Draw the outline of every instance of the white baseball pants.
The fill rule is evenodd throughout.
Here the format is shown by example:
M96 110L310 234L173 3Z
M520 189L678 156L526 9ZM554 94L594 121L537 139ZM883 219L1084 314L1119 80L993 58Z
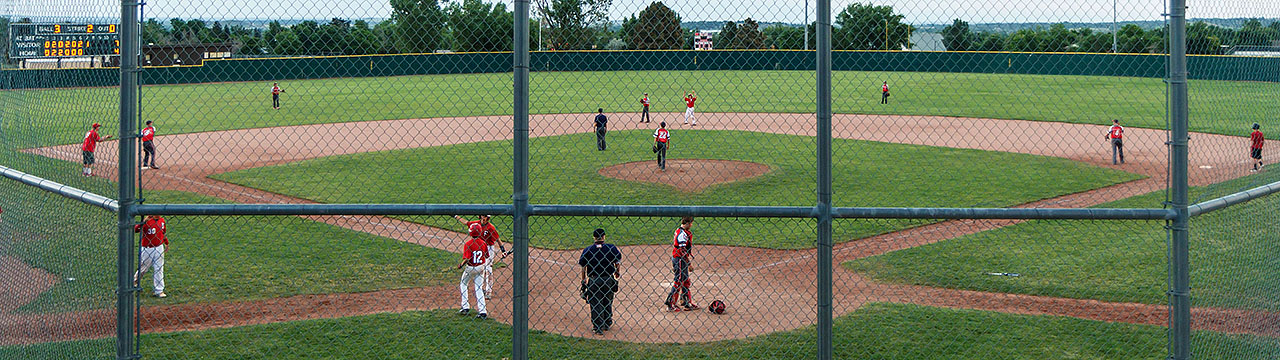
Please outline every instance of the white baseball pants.
M694 115L694 107L688 107L685 113L685 118L684 123L688 123L692 121L692 124L696 125L696 118Z
M499 253L497 247L493 245L489 245L488 248L490 256L486 260L484 264L485 269L484 272L484 287L486 295L492 295L493 275L493 264L495 260L495 256Z
M163 292L165 287L164 278L164 260L165 246L162 245L154 247L142 247L141 252L139 270L135 272L133 278L136 283L139 279L139 276L148 268L153 269L153 293L158 294Z
M487 313L484 295L483 280L484 265L478 266L465 266L463 274L460 282L461 304L461 309L470 309L468 289L469 283L474 286L474 290L476 298L476 307L479 313Z

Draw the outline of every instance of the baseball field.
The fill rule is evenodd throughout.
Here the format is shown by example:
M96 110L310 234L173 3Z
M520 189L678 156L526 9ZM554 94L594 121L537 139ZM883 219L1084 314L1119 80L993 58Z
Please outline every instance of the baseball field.
M1166 235L1161 223L1146 221L840 220L834 222L837 358L1153 358L1165 353ZM461 225L449 217L192 217L169 218L174 249L166 256L167 299L144 298L140 313L144 353L160 358L269 358L284 351L304 358L431 357L478 351L481 358L501 358L510 348L510 272L498 268L488 323L457 316L456 264L464 237ZM162 169L143 171L140 178L146 203L509 203L511 160L509 73L289 81L283 110L271 110L262 82L143 87L142 118L157 122ZM1160 207L1166 176L1164 84L1158 79L1023 75L836 72L834 106L835 206L871 207ZM809 72L689 72L533 73L530 179L531 203L807 206L814 197L813 80ZM670 285L669 251L674 219L540 217L531 219L530 337L540 357L719 358L804 356L813 350L813 221L806 219L698 218L694 229L700 249L692 277L700 299L725 299L732 307L727 315L661 312L659 300ZM110 233L93 242L71 241L70 231L111 224L105 217L101 224L67 222L38 242L15 241L0 260L27 263L31 291L0 302L0 320L22 330L0 339L0 357L33 358L71 348L102 348L109 330L85 326L71 333L45 334L52 319L91 323L111 320L113 273L86 270L115 267L98 254L115 250ZM1249 267L1277 252L1274 231L1238 239L1234 212L1277 205L1269 200L1214 214L1199 231L1210 240L1192 245L1193 261L1215 264L1214 270L1194 273L1197 312L1215 321L1195 324L1201 356L1228 357L1280 351L1280 299L1274 291L1280 272ZM1196 80L1192 91L1192 181L1201 197L1277 180L1272 170L1249 174L1240 161L1248 123L1280 126L1266 100L1277 84ZM601 339L591 337L585 308L576 297L576 256L595 227L603 227L628 258L614 317L619 325ZM35 165L34 175L55 178L73 172L85 124L4 122L7 131L43 126L37 136L10 140L23 148L0 156ZM673 166L667 173L639 178L616 175L653 172L652 133L658 120L670 124ZM1125 122L1128 162L1114 166L1102 136L1113 117ZM115 108L52 108L47 119L112 118ZM57 89L26 95L88 100L113 96L115 89ZM598 106L610 117L609 149L597 152L590 118ZM683 90L698 90L698 128L680 124ZM95 170L96 178L67 178L66 184L89 189L111 189L115 173ZM653 100L655 123L637 123L638 99L646 91ZM13 210L6 206L5 221L42 221L41 209ZM896 87L890 105L878 105L878 83L886 78ZM114 166L115 143L103 143L97 150L102 163ZM493 218L502 236L510 235L510 217ZM1223 93L1238 94L1233 102L1197 101ZM698 333L671 337L671 322ZM443 338L474 338L483 348ZM96 264L67 263L67 255Z

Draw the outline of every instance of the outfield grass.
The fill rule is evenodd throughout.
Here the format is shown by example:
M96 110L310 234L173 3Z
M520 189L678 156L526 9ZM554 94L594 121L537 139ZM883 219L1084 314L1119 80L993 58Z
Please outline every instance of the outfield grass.
M594 134L578 134L532 139L530 184L531 202L551 204L618 204L812 206L814 190L812 154L789 152L813 144L810 137L731 131L680 131L680 144L715 144L711 146L672 147L672 158L741 160L767 164L772 173L735 183L717 185L701 192L685 193L668 186L611 179L596 173L602 167L632 161L651 161L648 130L610 132L610 151L594 151ZM835 139L833 146L841 153L858 155L836 161L833 184L837 206L1008 206L1133 180L1141 176L1053 157ZM509 140L337 156L214 175L216 179L325 203L508 203L511 180L509 172L486 170L509 162ZM812 225L797 219L702 219L697 226L699 243L788 249L812 247ZM583 238L601 219L581 218L538 219L533 230L533 245L552 248L578 248L581 242L563 240ZM657 225L645 219L610 231L610 240L620 244L667 243L671 219L656 219ZM912 226L904 223L842 222L834 229L835 238L845 241ZM412 221L443 228L462 229L449 217L408 217ZM509 234L509 217L493 220L503 234Z
M1163 304L1167 302L1167 234L1161 221L1030 221L1029 222L845 263L845 267L884 282L997 292L1112 301ZM1191 224L1191 277L1193 304L1197 306L1256 309L1271 311L1280 310L1280 271L1275 254L1280 253L1280 219L1274 212L1280 205L1280 196L1272 196L1194 218ZM1193 188L1192 199L1198 198L1200 193L1225 188L1240 188L1276 180L1273 169L1269 171L1208 187ZM1101 207L1130 207L1149 206L1164 200L1164 192L1156 192L1096 206ZM1020 277L987 276L988 272L1020 273Z
M1166 355L1166 330L1162 327L1103 322L1061 317L1020 315L897 304L873 303L834 321L834 358L848 359L1157 359ZM509 357L511 328L501 323L458 316L447 310L300 321L210 330L142 335L142 355L155 359L274 359L455 358L462 354L478 359L497 359ZM529 332L531 358L567 359L694 359L811 358L815 356L815 329L809 327L746 339L690 344L643 344L568 337L537 331ZM1267 354L1280 354L1280 341L1248 335L1229 335L1202 331L1194 333L1196 344L1192 351L1202 358L1255 358ZM0 357L34 359L63 358L67 353L95 348L110 349L107 339L0 348Z
M339 293L440 285L456 281L456 274L441 273L439 269L456 264L457 256L451 253L294 217L182 217L168 217L172 248L166 256L166 299L145 298L144 304L159 303L167 304L272 298L303 294ZM114 234L115 215L10 181L0 181L0 193L14 197L2 199L4 230L15 239L6 252L37 268L53 273L61 280L52 288L19 310L25 312L59 312L111 307L114 303L116 242ZM188 193L148 190L142 193L148 203L225 203L217 199ZM79 178L82 182L74 184L92 188L108 181L98 178ZM151 281L149 272L140 282L149 294ZM57 162L30 155L32 161Z
M150 86L142 88L140 110L142 120L156 120L160 135L232 129L392 119L512 114L512 74L461 74L284 81L283 110L270 109L270 82L226 83ZM1111 118L1121 119L1127 127L1165 128L1165 85L1161 79L1145 78L996 74L838 71L833 73L833 112L849 114L937 115L1108 124ZM683 112L682 93L691 89L699 92L699 112L813 113L815 81L810 71L622 71L618 72L532 72L530 113L590 113L600 106L611 112L637 112L640 95L650 93L654 112ZM83 88L6 92L4 96L12 102L38 104L29 112L10 114L17 121L4 123L4 132L34 135L17 140L23 148L80 142L91 119L116 119L118 88ZM1252 123L1262 123L1265 129L1280 128L1280 120L1273 116L1275 105L1268 102L1280 89L1279 83L1191 80L1191 131L1246 136ZM889 80L894 92L890 105L878 105L880 83ZM104 134L117 134L114 121L101 120ZM50 119L87 119L80 123Z

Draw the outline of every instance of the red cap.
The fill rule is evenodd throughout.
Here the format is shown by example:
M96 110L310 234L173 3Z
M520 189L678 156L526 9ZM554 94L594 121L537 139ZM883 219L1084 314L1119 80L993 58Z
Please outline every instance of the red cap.
M93 128L97 128L101 126L99 123L93 123L92 126Z

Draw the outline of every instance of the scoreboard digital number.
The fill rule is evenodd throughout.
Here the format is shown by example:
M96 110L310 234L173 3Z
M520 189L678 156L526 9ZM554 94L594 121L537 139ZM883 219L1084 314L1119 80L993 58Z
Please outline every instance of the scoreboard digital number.
M117 24L84 24L61 23L57 24L10 24L9 30L10 38L10 58L35 58L119 55L119 36Z

